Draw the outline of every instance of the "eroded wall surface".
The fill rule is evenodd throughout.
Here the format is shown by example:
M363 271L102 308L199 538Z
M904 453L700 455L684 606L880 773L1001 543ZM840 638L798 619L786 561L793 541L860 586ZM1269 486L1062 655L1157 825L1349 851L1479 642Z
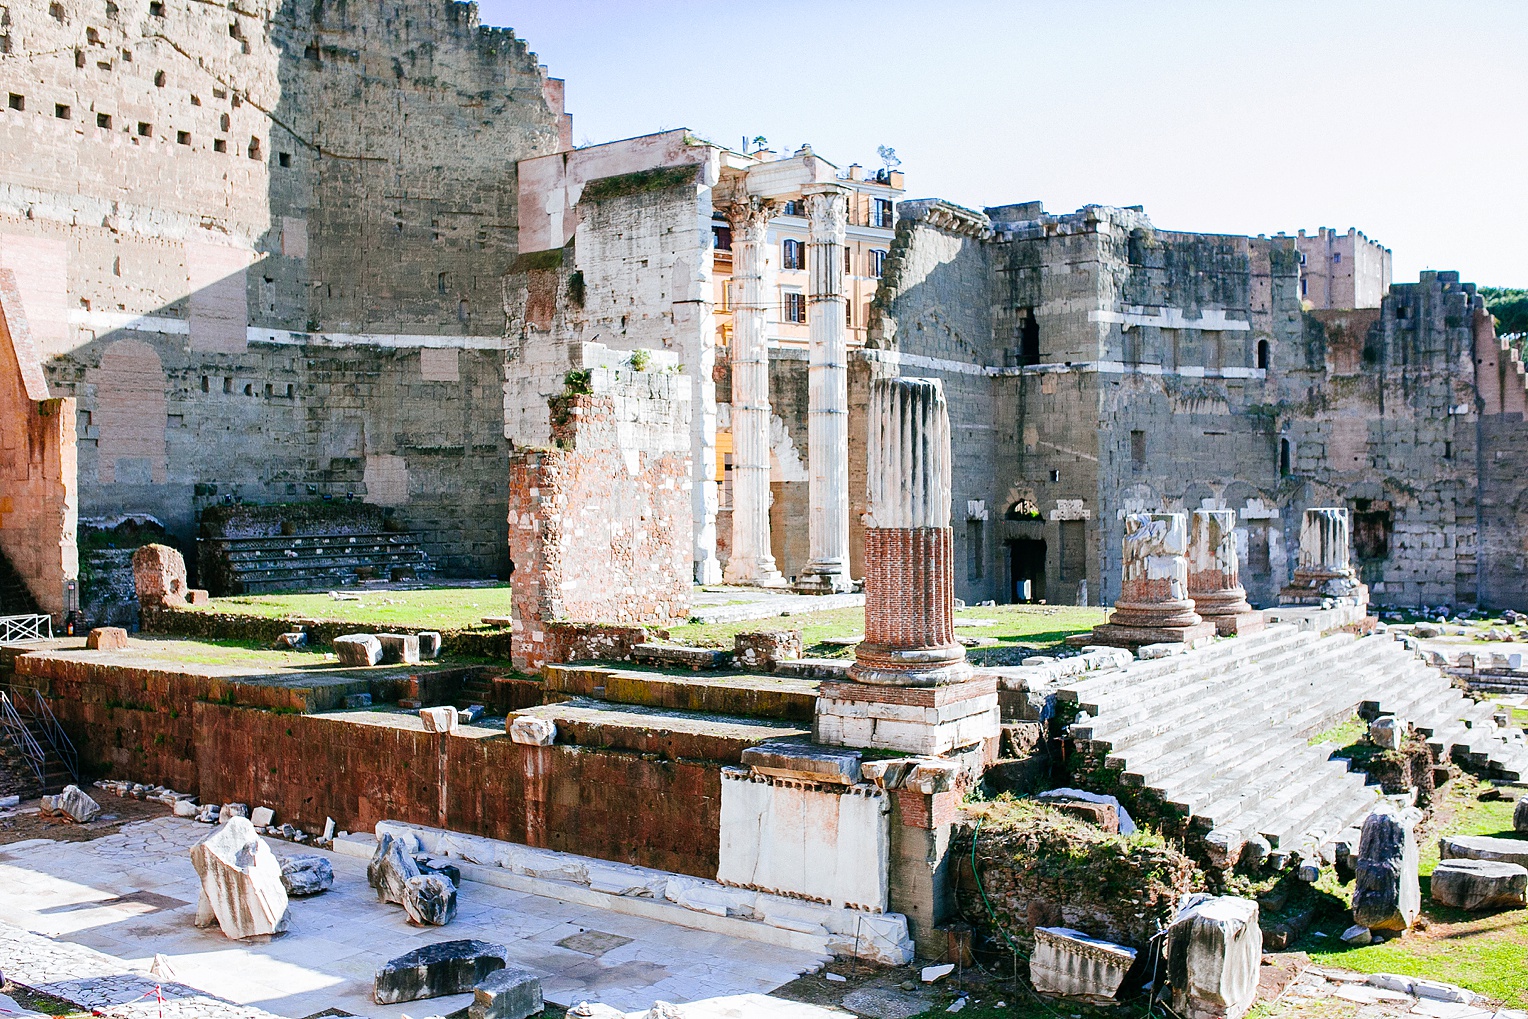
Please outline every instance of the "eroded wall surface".
M0 146L28 157L0 165L0 265L14 266L56 392L78 398L82 515L107 524L126 515L151 516L186 543L199 506L229 498L270 502L349 496L399 507L444 571L486 574L504 569L502 507L507 452L502 405L507 323L500 281L517 254L517 159L568 147L560 89L512 32L480 26L474 6L442 0L376 4L266 0L231 8L184 0L126 0L106 7L80 3L11 5L2 86L23 101L0 115Z

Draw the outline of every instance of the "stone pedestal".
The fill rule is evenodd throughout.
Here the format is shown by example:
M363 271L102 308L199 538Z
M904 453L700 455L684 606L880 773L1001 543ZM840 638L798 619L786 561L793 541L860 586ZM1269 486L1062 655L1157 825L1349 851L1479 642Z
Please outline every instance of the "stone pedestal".
M1156 643L1181 643L1195 645L1216 635L1216 625L1206 621L1197 613L1188 588L1188 535L1186 515L1179 513L1140 513L1127 515L1125 522L1121 594L1107 623L1094 628L1088 643L1133 648Z
M1219 635L1225 636L1255 632L1264 628L1263 614L1252 609L1239 582L1239 570L1235 534L1236 515L1234 510L1201 510L1194 511L1191 517L1188 559L1188 590L1196 611L1203 619L1214 624Z
M1350 527L1348 511L1344 508L1327 507L1305 509L1302 523L1297 568L1290 584L1280 591L1280 605L1321 605L1329 599L1339 604L1367 606L1369 589L1361 583L1350 563Z
M770 532L770 408L768 374L767 323L770 284L764 251L769 219L780 210L776 203L753 199L728 206L727 214L732 230L733 283L733 331L731 340L733 469L732 488L732 541L724 576L727 583L781 588L786 584L773 559Z
M809 353L808 459L809 477L809 561L797 578L795 589L804 593L833 593L850 591L849 558L847 335L843 281L843 254L847 216L846 190L834 184L807 191L809 295L808 300L810 348Z
M952 540L950 525L950 434L947 408L937 379L876 380L871 390L868 462L869 507L866 536L866 638L858 647L849 682L826 683L819 693L814 727L818 741L938 755L995 739L1000 728L995 680L974 680L964 650L954 636Z

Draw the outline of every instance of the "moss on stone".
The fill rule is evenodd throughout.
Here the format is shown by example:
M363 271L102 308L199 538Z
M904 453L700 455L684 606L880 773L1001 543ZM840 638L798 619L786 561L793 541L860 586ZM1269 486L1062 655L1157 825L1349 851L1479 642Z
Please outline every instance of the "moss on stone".
M637 194L668 190L694 183L698 169L693 166L682 166L651 169L597 179L589 182L583 187L581 201L604 201Z

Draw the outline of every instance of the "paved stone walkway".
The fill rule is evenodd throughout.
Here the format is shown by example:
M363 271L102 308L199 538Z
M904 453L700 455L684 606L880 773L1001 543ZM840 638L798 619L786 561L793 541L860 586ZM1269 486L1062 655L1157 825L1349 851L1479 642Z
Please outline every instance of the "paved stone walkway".
M291 930L274 938L236 942L193 925L198 887L188 849L212 830L192 821L168 817L126 825L120 832L85 843L38 841L0 846L0 925L0 969L22 983L90 1005L117 1005L153 989L155 981L146 975L156 952L166 955L184 988L167 988L166 1016L303 1017L332 1007L375 1019L446 1014L471 1002L467 995L382 1007L370 1001L374 971L383 961L436 941L475 938L506 944L514 960L541 975L547 1000L564 1006L591 999L629 1012L644 1011L656 1000L687 1003L686 1016L724 1016L824 961L810 954L468 882L461 889L458 919L446 928L411 927L400 907L378 903L365 880L365 861L330 853L336 884L328 894L291 901ZM277 854L315 851L271 839ZM131 1019L158 1013L130 1004Z

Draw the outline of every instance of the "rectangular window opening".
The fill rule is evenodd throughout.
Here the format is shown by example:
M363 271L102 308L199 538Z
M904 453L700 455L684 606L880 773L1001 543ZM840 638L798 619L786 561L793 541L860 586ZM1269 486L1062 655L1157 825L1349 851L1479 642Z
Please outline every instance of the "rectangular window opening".
M111 129L112 125L112 118L110 114L98 113L96 116L96 123L98 128L107 129Z
M289 168L291 165L291 154L286 152L280 152L278 155L278 163L281 168Z
M143 137L152 137L152 125L144 122L139 122L136 127L138 136Z
M176 136L177 144L188 146L191 144L191 136L189 132L183 131L177 131Z
M1143 464L1146 456L1146 435L1144 430L1131 430L1130 435L1130 454L1132 462L1136 464Z
M227 143L225 139L215 139L213 143L213 148L215 152L222 153L226 153L227 149Z
M24 111L25 107L25 100L24 96L16 93L9 93L9 98L8 105L9 109L17 111Z
M63 120L67 120L71 119L71 106L64 104L55 104L55 118Z

